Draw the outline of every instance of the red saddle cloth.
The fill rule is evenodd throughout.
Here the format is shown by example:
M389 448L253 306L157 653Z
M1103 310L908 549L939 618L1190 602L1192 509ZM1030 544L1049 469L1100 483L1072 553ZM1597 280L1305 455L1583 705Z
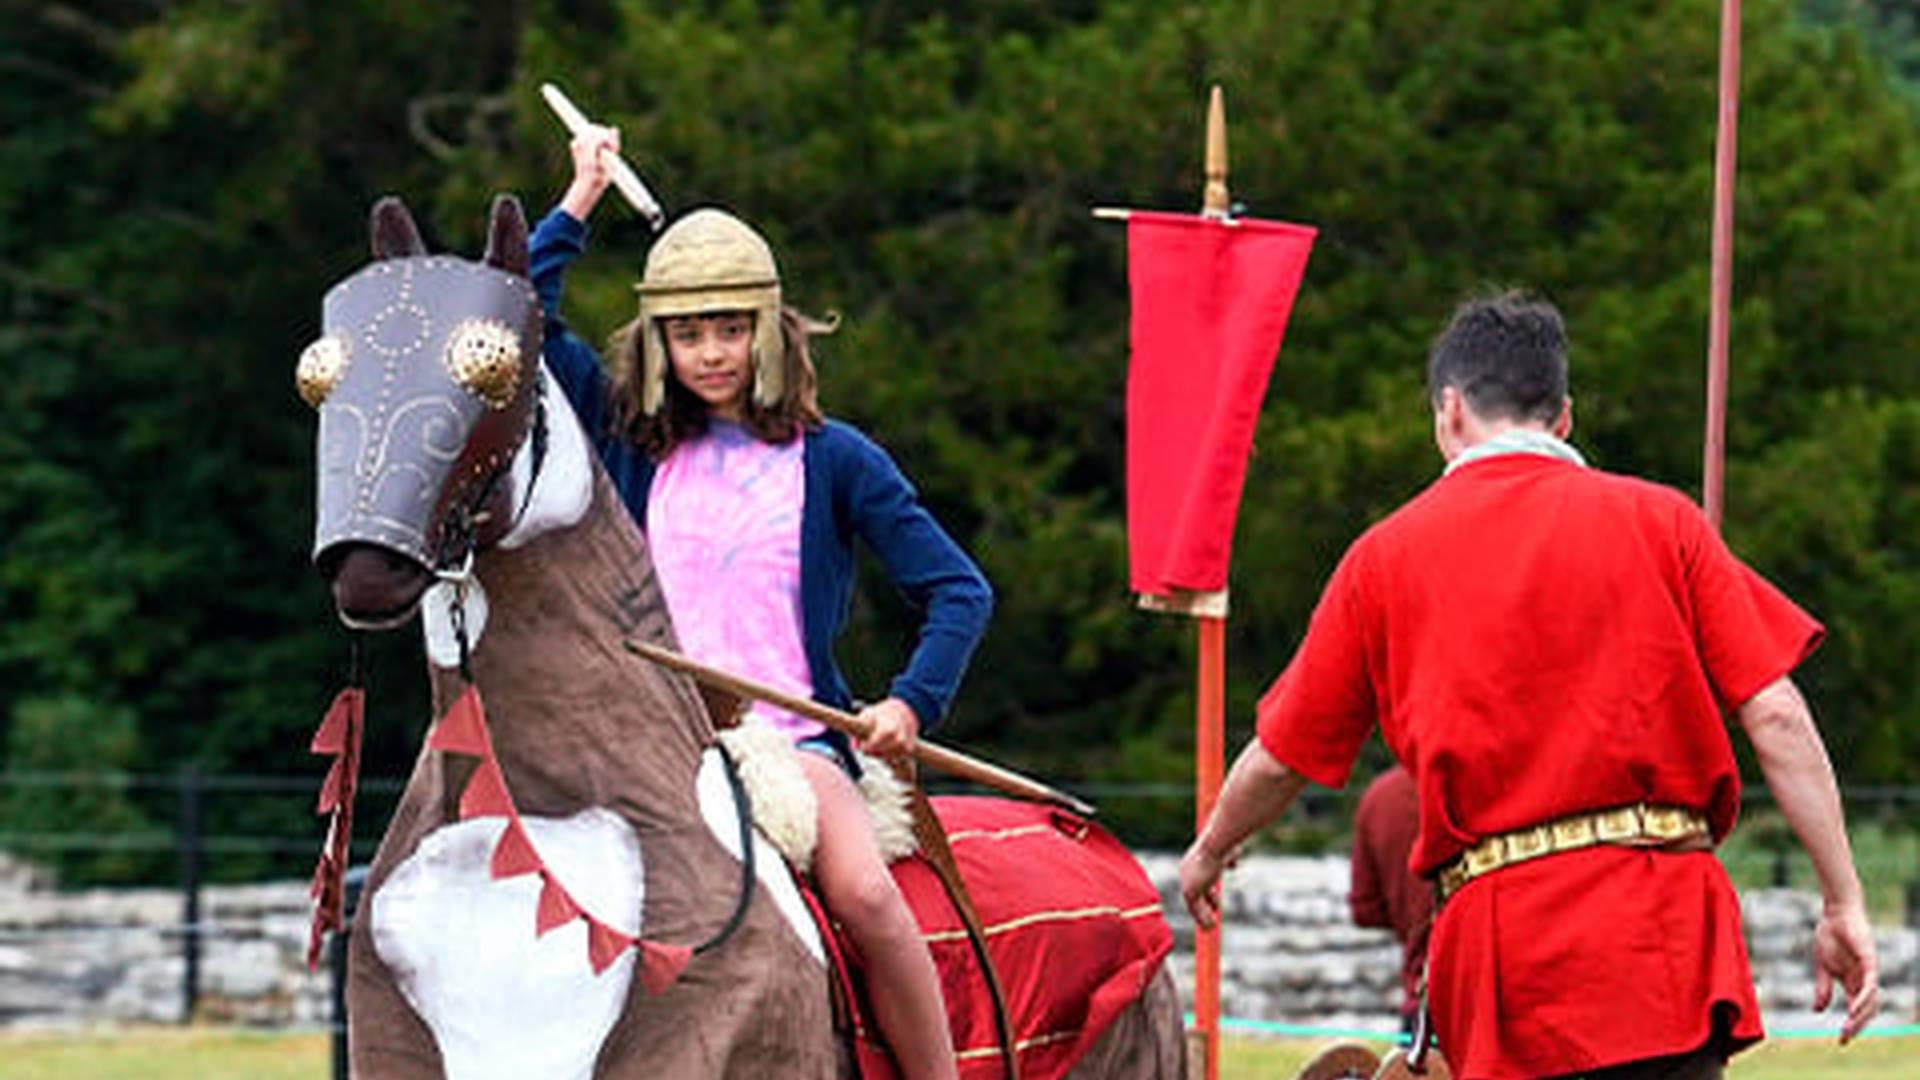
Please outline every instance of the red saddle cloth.
M1065 1074L1144 990L1173 945L1156 891L1130 853L1105 830L1069 812L1035 804L987 797L941 797L930 800L946 829L956 863L970 893L1007 997L1022 1080L1052 1080ZM963 923L930 865L917 856L894 863L893 873L920 926L939 969L962 1080L990 1080L1007 1076L990 993ZM899 1074L877 1035L855 946L838 924L831 924L830 943L851 1006L857 1063L863 1080L892 1080Z

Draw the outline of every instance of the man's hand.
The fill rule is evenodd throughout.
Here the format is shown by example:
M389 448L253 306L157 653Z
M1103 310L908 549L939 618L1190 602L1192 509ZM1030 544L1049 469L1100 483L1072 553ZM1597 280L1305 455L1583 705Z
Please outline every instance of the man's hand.
M890 697L860 710L859 718L870 725L869 735L860 742L860 749L873 756L890 759L910 755L916 746L920 722L911 707L901 699Z
M1740 706L1737 714L1752 743L1758 763L1777 804L1807 850L1820 883L1824 904L1814 941L1815 982L1814 1009L1823 1009L1831 1002L1836 978L1847 993L1847 1014L1839 1038L1843 1045L1855 1037L1879 1009L1878 961L1858 875L1854 865L1837 782L1809 707L1791 679L1783 675Z
M1273 757L1257 739L1250 740L1230 769L1215 806L1180 864L1180 881L1183 898L1198 927L1209 930L1218 924L1220 916L1219 879L1224 870L1236 863L1242 845L1258 829L1274 821L1305 787L1306 780Z
M1814 942L1815 982L1813 1004L1815 1011L1824 1010L1832 999L1836 978L1844 988L1847 996L1847 1015L1842 1027L1839 1041L1843 1046L1858 1035L1879 1009L1879 983L1876 950L1869 921L1862 905L1855 903L1826 906L1816 927Z
M1180 886L1184 901L1197 926L1203 929L1211 929L1218 925L1220 918L1220 878L1223 872L1237 861L1237 856L1221 858L1205 848L1200 840L1196 840L1183 857L1179 869Z

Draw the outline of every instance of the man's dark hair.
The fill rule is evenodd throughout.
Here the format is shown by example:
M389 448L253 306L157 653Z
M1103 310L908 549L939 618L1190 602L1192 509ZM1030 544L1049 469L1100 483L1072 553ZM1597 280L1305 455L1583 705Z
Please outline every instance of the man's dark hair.
M1488 420L1522 420L1550 423L1557 417L1567 396L1567 335L1562 316L1551 303L1513 290L1462 302L1430 349L1428 368L1428 394L1437 406L1443 388L1452 386L1461 393L1474 413Z

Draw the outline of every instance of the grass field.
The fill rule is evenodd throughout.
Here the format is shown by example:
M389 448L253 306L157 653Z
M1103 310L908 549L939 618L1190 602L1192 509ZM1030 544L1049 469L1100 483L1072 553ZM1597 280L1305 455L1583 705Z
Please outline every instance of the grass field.
M1920 1071L1920 1037L1865 1039L1842 1051L1830 1040L1773 1040L1734 1058L1727 1075L1738 1080L1912 1080ZM1307 1040L1239 1040L1229 1040L1223 1052L1221 1080L1285 1080L1326 1044ZM1368 1044L1378 1052L1384 1047Z
M217 1029L142 1029L85 1034L0 1036L0 1075L9 1080L300 1080L322 1080L330 1075L329 1040L321 1033L291 1035ZM1830 1040L1787 1040L1770 1042L1737 1058L1728 1074L1741 1080L1912 1080L1920 1057L1920 1037L1868 1039L1839 1051ZM1286 1080L1323 1045L1309 1040L1228 1039L1221 1069L1222 1080Z

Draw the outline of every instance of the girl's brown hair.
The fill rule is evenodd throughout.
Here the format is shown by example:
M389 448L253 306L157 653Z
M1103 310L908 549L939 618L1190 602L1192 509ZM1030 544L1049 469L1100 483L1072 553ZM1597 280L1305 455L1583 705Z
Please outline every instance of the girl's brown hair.
M676 379L669 360L664 377L665 394L661 407L650 417L640 409L644 384L643 333L662 333L660 327L646 327L639 317L616 329L609 342L613 383L611 429L639 445L655 462L661 461L680 443L705 433L708 426L708 406ZM839 324L837 314L822 321L788 305L780 310L784 393L773 406L760 406L749 392L744 409L744 427L761 441L784 444L825 422L817 400L818 378L810 355L809 338L833 333Z

